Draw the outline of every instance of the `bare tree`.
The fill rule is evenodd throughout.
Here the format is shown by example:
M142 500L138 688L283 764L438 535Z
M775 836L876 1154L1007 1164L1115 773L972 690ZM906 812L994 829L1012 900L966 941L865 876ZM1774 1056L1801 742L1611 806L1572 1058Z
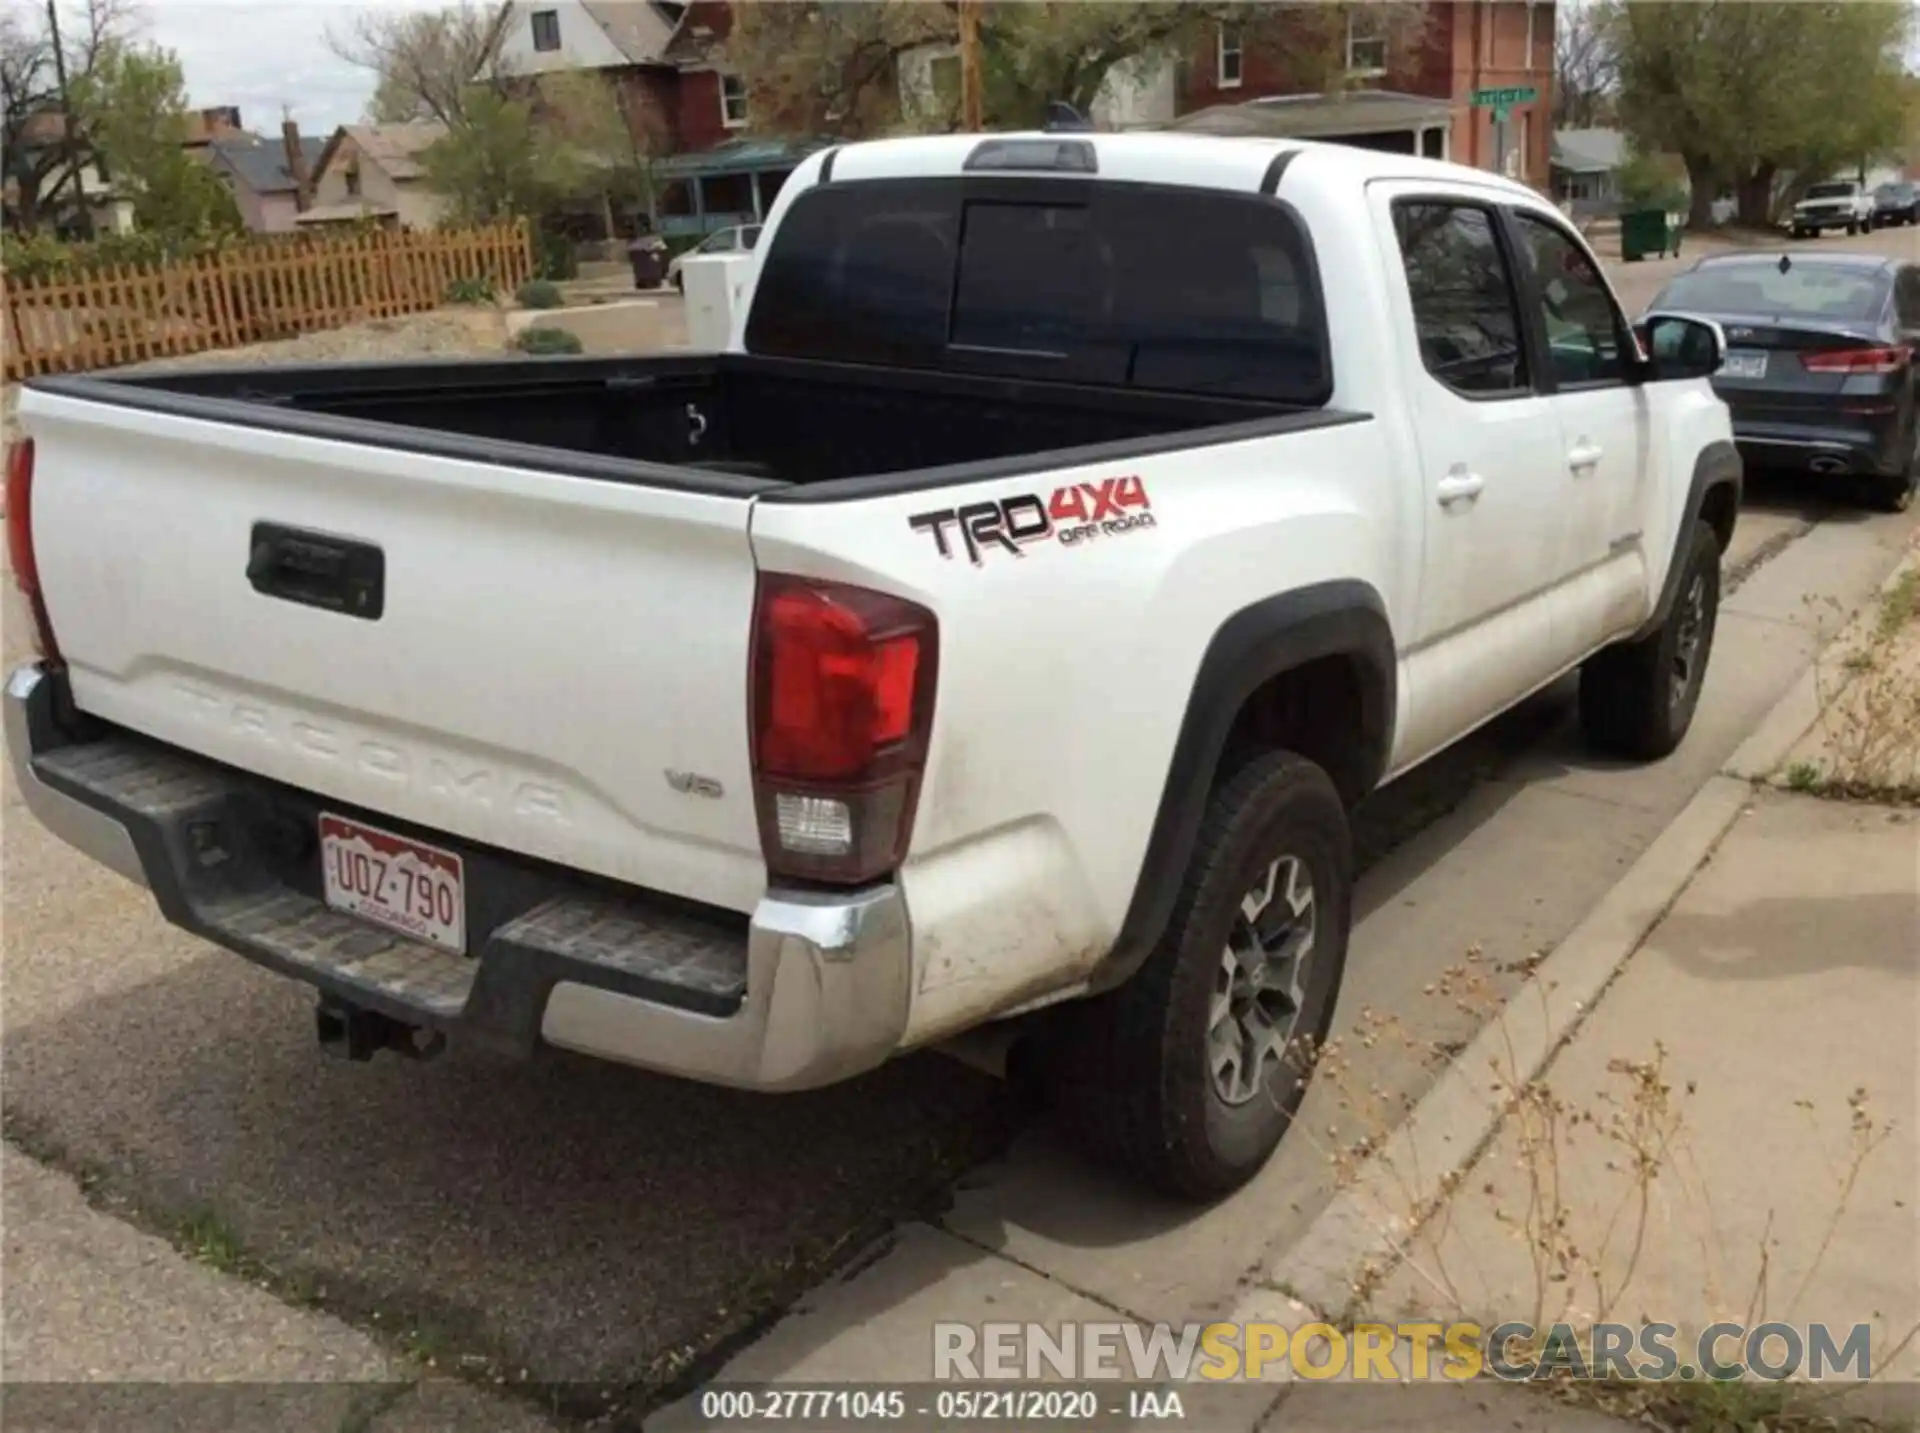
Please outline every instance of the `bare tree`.
M111 47L132 37L139 28L139 14L132 0L89 0L61 17L58 48L45 6L30 0L14 0L0 10L0 173L15 193L10 219L25 230L37 229L69 190L78 196L81 170L92 161L92 146L78 118L66 112L60 82L61 60L70 86L94 74Z
M489 72L503 11L465 0L437 10L407 12L363 10L344 28L327 30L324 43L340 59L374 73L377 84L369 106L369 118L382 123L431 118L453 127L464 121L477 86L492 78Z
M1619 55L1610 26L1612 5L1596 0L1577 0L1560 5L1556 38L1553 113L1555 128L1596 128L1612 123L1619 78Z

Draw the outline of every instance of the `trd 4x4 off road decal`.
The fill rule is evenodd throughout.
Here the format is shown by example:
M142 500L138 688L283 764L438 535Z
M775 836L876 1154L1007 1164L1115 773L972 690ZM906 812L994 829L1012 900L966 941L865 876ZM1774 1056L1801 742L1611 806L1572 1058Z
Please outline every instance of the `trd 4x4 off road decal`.
M1078 546L1104 535L1118 535L1156 525L1142 478L1127 476L1058 488L1045 500L1038 494L1025 494L911 515L908 520L913 530L930 533L941 558L953 558L952 532L957 531L971 563L981 565L985 551L995 546L1021 558L1027 545L1051 539L1063 546Z

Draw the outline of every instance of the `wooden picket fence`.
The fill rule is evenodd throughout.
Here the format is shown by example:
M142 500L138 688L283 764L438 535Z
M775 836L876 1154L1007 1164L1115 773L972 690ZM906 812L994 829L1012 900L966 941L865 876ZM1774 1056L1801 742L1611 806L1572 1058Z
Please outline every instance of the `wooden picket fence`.
M362 321L425 311L445 303L449 287L459 279L486 278L500 294L509 294L532 275L531 236L523 223L476 230L423 232L381 231L267 243L161 264L104 268L79 276L5 282L4 375L7 382L47 373L92 369L288 337Z

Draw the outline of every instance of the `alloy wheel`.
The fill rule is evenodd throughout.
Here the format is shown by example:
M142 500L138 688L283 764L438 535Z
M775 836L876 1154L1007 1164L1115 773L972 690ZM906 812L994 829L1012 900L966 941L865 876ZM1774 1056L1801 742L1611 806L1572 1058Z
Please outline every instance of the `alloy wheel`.
M1680 624L1675 644L1670 701L1678 709L1685 701L1696 678L1707 622L1705 573L1696 573L1689 584L1679 612Z
M1243 898L1217 972L1207 1035L1209 1073L1216 1093L1227 1105L1244 1105L1264 1088L1270 1072L1286 1058L1305 1007L1305 979L1316 936L1316 894L1305 862L1285 854L1272 862Z

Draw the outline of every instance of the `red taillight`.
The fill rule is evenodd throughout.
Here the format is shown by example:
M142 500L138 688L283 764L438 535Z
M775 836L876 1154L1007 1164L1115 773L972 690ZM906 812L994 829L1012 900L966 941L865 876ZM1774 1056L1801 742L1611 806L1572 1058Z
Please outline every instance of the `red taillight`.
M779 575L763 575L757 595L752 663L752 715L756 793L763 847L770 870L783 876L850 884L873 880L898 865L907 848L931 722L938 626L931 612L911 602L852 586Z
M1906 346L1897 345L1814 352L1801 355L1802 366L1809 372L1851 374L1889 374L1902 371L1912 359L1912 350Z
M34 463L34 439L22 438L11 445L7 453L5 492L8 557L15 584L29 601L35 626L38 648L42 656L52 660L58 660L58 653L41 592L32 532L32 494Z
M31 538L31 489L34 461L34 441L30 438L23 438L10 445L7 456L5 496L7 515L8 554L15 583L23 593L31 597L38 592L38 578Z

